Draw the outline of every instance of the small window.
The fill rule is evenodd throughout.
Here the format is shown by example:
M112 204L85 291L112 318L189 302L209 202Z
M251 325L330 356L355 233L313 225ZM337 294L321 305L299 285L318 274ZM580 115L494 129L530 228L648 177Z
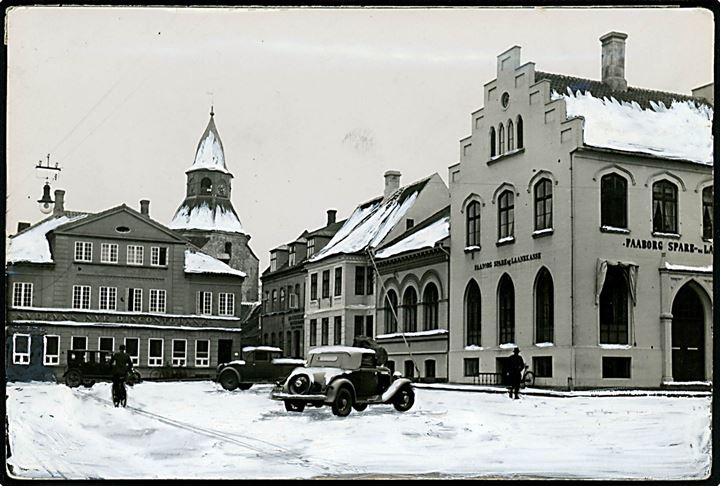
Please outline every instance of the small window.
M504 190L499 197L498 214L498 237L500 240L514 236L514 196L511 190Z
M313 300L317 300L317 273L313 273L310 277L310 283L311 281L310 288L311 286L310 293L310 299Z
M44 352L43 365L59 365L59 359L60 337L56 335L45 335L44 338Z
M118 245L109 243L101 243L101 263L118 263Z
M616 378L627 379L631 378L631 358L627 357L602 357L602 378Z
M321 336L321 346L325 346L329 344L329 318L322 318L321 323L322 328L321 331L322 331Z
M117 310L117 287L102 287L102 285L99 289L99 310Z
M106 351L113 352L114 350L114 337L100 337L98 343L98 349L102 351Z
M154 338L150 338L148 342L148 366L153 367L159 367L163 365L163 339Z
M501 96L501 104L503 108L507 108L509 104L509 101L510 97L508 92L504 92Z
M131 312L142 312L143 296L143 289L129 288L128 291L127 310Z
M408 230L414 227L414 219L408 218L406 220L406 230Z
M149 310L150 312L165 313L166 311L166 290L162 289L150 289L150 301Z
M501 155L505 153L505 133L503 124L501 123L498 128L498 143L499 147L498 152Z
M342 293L342 267L338 267L334 269L334 295L339 297Z
M92 262L92 242L83 242L79 241L75 243L75 247L74 260L77 262Z
M137 245L127 245L127 265L143 265L144 255L144 247Z
M151 247L151 266L167 266L167 247Z
M653 232L676 234L678 233L677 218L677 187L673 184L666 180L662 180L653 184Z
M365 293L366 282L365 281L365 274L366 266L355 266L355 295L364 295Z
M534 190L535 202L535 230L552 229L552 183L550 179L544 178L535 184Z
M201 181L201 195L208 195L212 194L212 182L210 178L203 178Z
M210 361L210 340L196 340L196 354L195 367L209 367Z
M336 355L331 355L319 354L321 355L317 355L317 361L320 362L334 362L338 361L338 356Z
M309 340L310 346L316 346L317 344L317 320L315 319L311 319L309 325Z
M552 378L552 357L533 357L532 362L533 372L537 378Z
M523 120L522 118L519 114L516 121L517 145L517 149L523 148Z
M13 307L32 307L33 293L33 284L31 283L17 282L13 284Z
M469 377L479 376L479 358L464 358L464 376Z
M220 292L218 297L219 305L218 314L221 316L234 316L235 312L235 306L234 299L235 295L232 293L224 293Z
M127 354L129 355L134 366L140 366L140 361L139 338L126 337L124 340L125 345Z
M704 239L708 240L713 238L713 185L702 189L702 207L703 235Z
M496 128L492 127L490 128L489 137L490 153L490 157L495 157L496 155L496 134L495 129Z
M198 291L196 297L196 304L197 313L201 315L212 315L212 292L204 291Z
M172 339L172 366L177 367L182 367L186 366L187 352L187 341L183 339Z
M508 139L508 151L513 151L515 147L514 136L514 128L512 120L508 120L507 125L507 131L508 131L507 135Z
M230 242L226 242L224 246L225 250L225 252L229 259L232 255L232 243Z
M30 349L31 339L30 335L24 334L13 334L13 364L28 365L30 362Z
M116 232L121 233L128 233L132 230L129 227L125 226L117 226L115 229Z
M90 309L90 304L91 290L90 286L78 285L73 285L73 292L72 309Z
M322 273L322 298L329 298L330 296L330 270L324 270Z
M466 209L466 245L467 247L480 245L480 203L476 201L471 201Z
M436 376L436 364L435 360L431 359L427 359L429 360L425 360L425 377L428 378L435 378Z

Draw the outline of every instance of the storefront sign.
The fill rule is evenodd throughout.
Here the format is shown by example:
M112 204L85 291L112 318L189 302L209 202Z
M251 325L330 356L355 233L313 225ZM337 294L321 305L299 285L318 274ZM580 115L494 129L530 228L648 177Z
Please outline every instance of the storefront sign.
M627 248L648 250L705 254L712 254L713 249L712 244L703 244L702 247L697 246L693 243L689 243L680 241L670 241L666 242L661 240L649 240L630 238L626 238L623 244Z
M514 264L528 262L528 261L539 260L541 257L541 253L539 252L537 253L529 254L508 258L498 260L479 263L474 265L474 270L481 270L493 267L509 266Z

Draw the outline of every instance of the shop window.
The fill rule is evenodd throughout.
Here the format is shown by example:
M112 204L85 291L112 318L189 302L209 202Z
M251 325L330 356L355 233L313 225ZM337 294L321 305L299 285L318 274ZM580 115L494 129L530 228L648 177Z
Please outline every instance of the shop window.
M515 331L514 312L514 286L510 277L505 273L501 278L498 287L498 308L499 330L499 344L513 343L515 338L514 331Z
M481 342L481 297L479 287L475 280L471 280L466 287L465 296L465 313L466 345L475 345L480 346Z
M703 239L713 239L713 186L710 186L703 189L702 194L702 210L703 232Z
M44 352L43 365L59 365L60 345L60 337L56 335L45 335L44 338Z
M554 336L554 291L552 277L547 269L543 266L537 274L535 288L535 343L549 343L553 342Z
M677 187L666 179L653 184L653 232L676 234L678 233L677 220Z
M550 179L544 178L538 181L535 185L534 190L535 220L535 230L540 230L552 228L552 183Z
M153 367L159 367L163 365L163 348L164 340L160 338L150 338L148 342L148 366Z
M607 271L601 294L599 303L600 309L600 343L605 344L628 344L628 297L629 289L625 270L621 267L616 265L608 265Z
M500 240L514 236L514 195L511 190L505 190L499 195L498 214L498 239Z
M601 225L605 227L623 228L627 228L627 182L625 178L615 173L605 175L601 179Z
M466 208L466 245L467 247L480 245L480 203L476 201L471 201Z
M24 334L13 334L13 364L28 365L30 362L30 349L31 339L30 335Z
M552 357L532 357L532 370L537 378L552 378Z
M394 290L389 290L386 295L385 304L384 317L385 315L385 333L393 333L397 332L397 318L398 300L397 295Z
M403 328L404 332L417 332L417 293L413 287L408 287L403 296Z
M423 294L423 307L424 311L423 322L424 320L423 330L431 330L438 329L438 313L439 308L438 291L436 285L433 283L429 283L426 287Z
M631 358L627 357L602 357L602 378L616 378L627 379L631 378Z
M100 337L99 340L98 345L98 349L101 350L106 351L110 351L110 352L114 351L114 337Z

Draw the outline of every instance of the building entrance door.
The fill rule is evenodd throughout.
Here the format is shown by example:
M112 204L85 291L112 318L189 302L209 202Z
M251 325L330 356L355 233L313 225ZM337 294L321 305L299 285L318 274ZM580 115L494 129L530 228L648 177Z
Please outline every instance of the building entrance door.
M704 314L702 303L698 294L692 287L686 285L679 290L674 300L672 310L673 317L672 324L672 368L673 380L681 382L692 381L705 381L705 347Z
M218 364L223 363L229 363L232 359L232 339L219 339L218 344Z

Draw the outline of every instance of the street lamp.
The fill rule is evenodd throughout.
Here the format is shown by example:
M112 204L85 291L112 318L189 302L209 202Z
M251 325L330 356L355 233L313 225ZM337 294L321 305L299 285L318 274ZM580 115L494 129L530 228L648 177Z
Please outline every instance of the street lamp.
M48 214L53 211L53 206L54 202L51 197L50 192L51 188L48 181L46 182L43 188L43 195L41 199L37 201L39 204L40 211L44 214Z

